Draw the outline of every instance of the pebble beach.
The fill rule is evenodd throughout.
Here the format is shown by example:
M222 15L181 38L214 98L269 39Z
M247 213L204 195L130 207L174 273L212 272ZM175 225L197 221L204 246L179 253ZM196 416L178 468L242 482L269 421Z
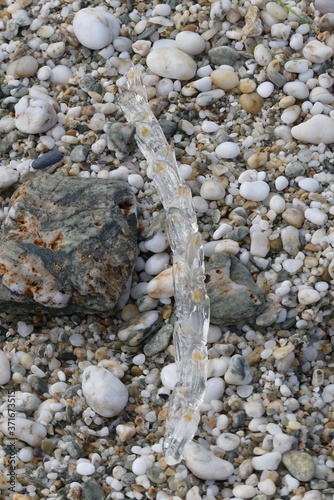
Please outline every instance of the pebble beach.
M138 226L138 253L130 284L114 315L102 317L97 314L45 315L33 311L25 317L0 309L0 499L27 500L109 500L113 499L160 500L334 500L334 321L333 317L334 277L334 1L282 0L155 1L115 0L89 3L67 0L0 0L0 219L3 226L13 215L11 198L16 189L44 174L126 182L136 199ZM182 463L167 465L162 452L168 401L178 380L174 358L173 327L175 322L172 256L165 231L166 216L154 186L151 170L137 146L133 128L125 120L117 100L131 66L140 67L150 106L174 151L182 179L190 189L203 242L211 317L208 338L208 379L198 429L193 441L186 445ZM8 431L14 404L15 426ZM0 251L0 276L4 274Z

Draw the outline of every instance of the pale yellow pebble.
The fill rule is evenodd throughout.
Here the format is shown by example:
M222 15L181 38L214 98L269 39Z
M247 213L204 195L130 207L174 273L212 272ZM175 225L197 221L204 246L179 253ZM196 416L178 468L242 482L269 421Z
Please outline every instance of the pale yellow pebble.
M273 355L274 359L279 360L281 360L285 358L288 354L294 350L294 346L292 343L288 343L288 344L282 347L280 347L273 351Z
M34 363L33 357L28 353L26 353L21 357L20 362L21 366L25 368L26 369L30 369L31 367Z
M294 105L296 101L295 97L291 96L285 96L281 98L278 104L281 109L285 109L289 107Z
M129 440L136 434L136 430L134 424L130 423L125 423L127 424L120 424L116 426L116 433L119 437L121 442L125 442Z
M240 250L239 244L235 241L230 239L225 239L217 244L215 248L215 253L223 252L232 255L236 255Z
M301 423L293 420L290 420L288 426L286 427L292 430L297 430L301 429L302 425Z
M172 267L163 271L149 282L147 288L147 292L150 297L155 298L168 298L174 296L174 291L172 271Z
M245 94L254 92L256 89L256 83L255 81L250 79L251 78L243 78L245 79L241 79L239 85L240 91Z
M239 103L242 108L247 112L253 115L255 115L259 113L262 108L263 104L263 99L258 93L254 92L252 93L246 94L242 94L239 99Z
M211 79L214 85L218 88L225 90L230 90L238 86L239 82L239 79L236 73L231 69L218 68L211 73Z
M247 163L249 168L252 169L256 169L265 166L267 162L267 153L265 152L260 152L252 155L247 159Z

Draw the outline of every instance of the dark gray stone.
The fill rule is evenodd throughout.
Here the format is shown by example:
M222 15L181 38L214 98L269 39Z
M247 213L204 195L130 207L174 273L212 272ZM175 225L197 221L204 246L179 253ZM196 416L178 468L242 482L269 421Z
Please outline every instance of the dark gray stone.
M82 499L85 500L103 500L107 497L102 487L94 480L90 480L82 483Z
M20 314L48 312L56 315L81 314L99 314L105 316L111 315L116 309L119 298L125 291L137 257L137 223L134 194L126 182L90 178L70 177L58 173L54 175L43 174L22 185L12 196L10 215L5 222L0 247L0 312Z
M173 326L170 324L168 324L163 326L160 330L147 341L143 349L145 356L152 356L159 353L164 351L169 346L170 342L173 332Z
M9 152L12 148L13 143L15 143L22 135L17 130L13 130L0 139L0 155L3 155Z
M207 282L207 292L209 296L211 306L210 321L214 324L221 325L219 324L228 325L250 320L262 311L264 300L264 294L254 281L250 272L236 257L223 253L215 253L210 258L206 266Z
M249 234L249 230L248 228L244 226L239 226L241 227L237 227L225 235L223 239L230 239L239 242L243 241L245 237Z
M125 154L129 154L135 146L135 127L126 123L122 123L116 122L111 125L109 132L109 138L115 150L117 150Z
M35 159L32 163L32 168L37 169L43 169L53 165L58 162L62 159L63 155L58 149L51 151L44 154Z
M208 53L209 59L211 64L213 64L217 66L226 65L234 66L235 62L239 59L239 54L234 48L226 46L220 46L211 49Z
M159 120L159 123L163 131L165 136L168 138L172 136L176 133L177 128L177 124L174 122L167 120Z

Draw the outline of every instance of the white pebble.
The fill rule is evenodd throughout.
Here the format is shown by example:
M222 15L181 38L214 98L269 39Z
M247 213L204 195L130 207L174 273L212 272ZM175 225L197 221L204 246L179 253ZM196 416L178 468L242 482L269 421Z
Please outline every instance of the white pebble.
M37 134L48 131L50 129L57 123L58 118L55 109L55 105L53 105L53 99L49 98L47 94L41 91L36 93L36 89L32 88L29 91L29 96L23 96L15 106L15 124L18 130L24 133L31 134Z
M217 132L215 131L219 130L219 125L216 123L211 121L205 120L202 121L201 127L203 131L203 132L210 133Z
M231 451L235 449L239 446L240 442L240 438L235 434L231 433L222 433L217 439L217 446L223 450L224 451Z
M0 351L0 386L8 383L11 377L11 373L9 360L5 354L1 349Z
M237 498L247 499L252 498L256 495L257 492L254 486L248 485L236 485L233 489L233 495Z
M38 62L33 56L27 55L17 59L9 64L6 71L7 75L11 75L15 78L23 78L35 75L38 69Z
M270 82L266 81L266 82L261 83L257 88L256 90L259 95L264 98L268 98L273 92L274 90L274 86L272 82Z
M0 166L0 191L3 191L17 182L19 177L19 174L17 170L15 170L9 166Z
M328 384L324 389L322 393L322 397L323 399L326 403L330 403L334 401L334 384Z
M273 451L274 452L269 452L264 454L260 456L253 457L252 460L252 465L255 470L276 470L278 467L281 461L281 455L279 452Z
M220 481L226 479L232 475L234 470L233 465L229 462L218 457L211 451L205 448L198 443L191 441L186 444L184 448L184 454L185 464L196 477L206 480L216 480Z
M240 249L239 243L236 241L229 239L225 239L225 240L218 242L214 250L216 254L217 253L222 252L227 253L231 255L235 255L239 253Z
M169 262L169 254L163 252L161 253L157 253L153 255L146 261L145 268L145 272L150 275L155 276L157 275L164 270L167 266Z
M254 52L254 57L257 63L261 66L267 66L272 60L272 56L269 48L262 44L259 44L255 47Z
M260 491L265 495L270 496L274 495L274 494L276 490L276 486L274 482L269 478L267 478L262 481L259 482L257 486Z
M250 251L253 256L255 256L265 258L269 252L270 250L270 244L269 240L267 236L264 232L256 231L255 231L251 233L251 242Z
M305 218L314 224L319 225L321 226L326 224L328 220L328 217L326 213L317 208L309 208L304 211Z
M305 73L309 68L309 64L307 60L303 59L292 59L286 62L284 67L287 71L300 74L301 73Z
M278 176L275 180L275 186L278 191L282 191L288 187L289 183L288 179L286 177L282 176Z
M309 94L309 90L305 83L298 81L292 81L294 82L289 82L284 85L283 90L286 94L287 95L295 97L297 99L304 100L308 98Z
M120 24L117 18L112 14L103 8L99 7L88 7L78 11L75 15L73 21L73 30L75 35L83 46L93 50L98 50L103 48L110 44L118 36L120 29Z
M247 200L256 201L262 201L266 199L269 194L270 190L269 186L266 182L259 180L260 181L247 182L243 182L240 187L240 195Z
M186 53L192 56L200 54L205 50L206 45L204 40L199 34L189 31L182 31L177 34L175 39L177 48Z
M200 190L200 196L206 200L221 200L225 195L225 191L222 185L216 181L210 179L203 182L203 183Z
M271 197L269 205L271 209L275 211L278 215L279 214L283 213L286 207L286 205L285 201L282 197L278 195L275 195Z
M316 290L309 288L301 290L298 293L298 300L300 304L304 305L308 305L316 303L321 299L321 297L320 293Z
M141 456L134 460L133 464L132 465L132 472L137 475L142 475L146 473L147 469L147 462L144 456Z
M306 59L314 63L319 64L323 63L329 59L333 55L333 50L332 48L317 40L312 40L305 45L303 49L303 54Z
M334 121L328 116L319 114L314 116L308 120L296 126L291 129L291 133L294 138L300 141L305 143L309 143L318 145L321 143L328 144L332 144L334 141Z
M207 385L205 391L204 397L204 401L205 403L209 403L213 400L219 400L222 396L224 393L225 388L225 384L224 380L220 377L212 377L207 381Z
M176 369L176 364L174 363L170 363L162 368L162 369L160 374L162 385L168 389L173 390L175 386L179 379Z
M148 55L146 61L148 68L157 75L168 78L180 80L188 80L194 77L197 67L195 61L187 54L176 48L163 48L159 49L153 49Z
M230 159L236 158L239 154L240 153L240 149L238 145L236 143L230 142L227 141L220 144L216 147L215 152L219 158Z
M299 187L304 190L313 193L319 190L320 186L320 184L316 179L312 178L304 178L298 182Z
M64 65L58 65L51 69L51 74L49 78L52 83L62 84L67 85L69 81L72 76L72 72L70 68Z
M77 473L81 475L82 476L87 476L92 475L95 471L95 466L90 462L82 459L80 459L84 461L78 461L77 466Z
M2 418L0 422L0 431L6 436L11 438L11 439L15 438L23 441L33 447L40 447L42 440L47 436L47 431L45 426L37 422L24 418L15 416L15 425L8 423L10 422L8 418Z
M102 367L98 366L88 366L84 371L82 377L82 392L89 406L97 413L102 416L108 417L112 417L119 414L123 410L127 403L128 399L128 392L126 386L109 371Z

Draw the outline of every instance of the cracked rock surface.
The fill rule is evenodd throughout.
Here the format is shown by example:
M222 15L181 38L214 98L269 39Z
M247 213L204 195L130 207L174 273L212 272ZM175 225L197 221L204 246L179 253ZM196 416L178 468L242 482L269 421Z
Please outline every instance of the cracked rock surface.
M59 315L66 314L87 314L96 313L106 316L112 314L130 279L137 255L137 221L135 199L130 187L125 182L90 178L66 177L60 174L52 175L44 174L22 185L12 196L10 209L5 221L0 246L0 312L9 312L14 314L48 312Z

